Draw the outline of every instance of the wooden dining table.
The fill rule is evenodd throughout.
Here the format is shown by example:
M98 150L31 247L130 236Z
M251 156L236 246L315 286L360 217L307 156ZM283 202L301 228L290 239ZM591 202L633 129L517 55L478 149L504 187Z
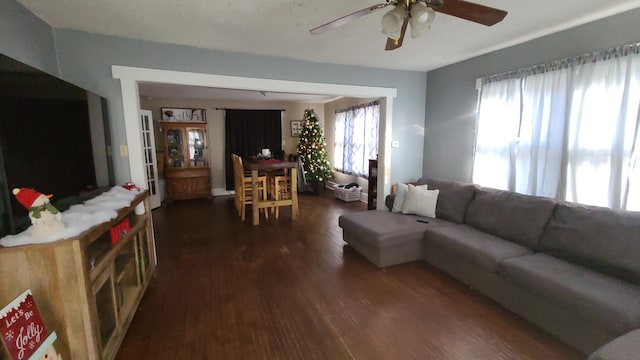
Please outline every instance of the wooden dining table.
M251 171L252 185L252 199L260 199L259 192L260 183L258 179L258 172L264 172L268 173L283 170L288 174L289 178L291 193L288 199L274 200L276 199L263 199L259 201L254 201L252 205L252 221L253 225L259 225L259 209L264 208L270 208L278 206L291 206L292 220L296 220L298 212L297 185L297 162L290 162L275 160L251 160L243 162L243 167L247 170Z

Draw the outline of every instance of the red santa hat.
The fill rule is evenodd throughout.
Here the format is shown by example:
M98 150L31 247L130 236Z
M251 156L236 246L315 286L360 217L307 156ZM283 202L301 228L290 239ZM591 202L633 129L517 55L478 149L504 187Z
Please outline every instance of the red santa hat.
M12 191L16 198L24 207L28 209L32 207L33 202L42 194L33 189L25 188L14 188Z

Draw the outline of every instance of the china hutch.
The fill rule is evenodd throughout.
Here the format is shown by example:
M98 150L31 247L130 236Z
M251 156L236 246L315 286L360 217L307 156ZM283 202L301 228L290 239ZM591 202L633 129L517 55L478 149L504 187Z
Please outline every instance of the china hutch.
M162 127L164 136L165 160L165 178L167 186L166 202L170 204L173 200L198 198L203 197L212 198L209 163L209 155L206 123L180 122L163 122Z

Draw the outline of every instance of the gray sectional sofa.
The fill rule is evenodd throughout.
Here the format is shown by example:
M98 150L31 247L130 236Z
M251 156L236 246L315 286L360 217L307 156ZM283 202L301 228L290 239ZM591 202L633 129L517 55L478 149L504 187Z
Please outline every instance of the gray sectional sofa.
M425 177L417 182L439 190L435 218L426 223L416 222L419 217L383 210L375 210L342 215L339 220L345 241L377 266L384 267L410 261L425 260L563 340L595 359L616 359L626 352L640 356L630 348L640 341L640 322L640 213L610 210L606 208L579 205L551 199L480 187L476 185ZM394 194L386 198L386 206L391 210Z

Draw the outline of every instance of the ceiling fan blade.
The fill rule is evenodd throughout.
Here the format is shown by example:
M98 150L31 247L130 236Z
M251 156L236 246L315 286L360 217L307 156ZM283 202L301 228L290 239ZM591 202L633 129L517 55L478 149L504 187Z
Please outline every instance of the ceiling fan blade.
M371 6L363 9L344 16L325 24L312 29L310 31L311 34L319 34L327 30L337 27L341 26L351 21L356 19L367 15L377 10L381 9L390 5L394 5L396 2L388 2Z
M409 22L410 16L405 16L401 31L400 37L396 40L392 39L393 38L388 38L385 48L386 51L394 50L402 46L406 30Z
M506 11L485 6L465 1L457 0L445 0L441 6L433 7L435 11L467 20L488 26L491 26L503 20L507 13Z

